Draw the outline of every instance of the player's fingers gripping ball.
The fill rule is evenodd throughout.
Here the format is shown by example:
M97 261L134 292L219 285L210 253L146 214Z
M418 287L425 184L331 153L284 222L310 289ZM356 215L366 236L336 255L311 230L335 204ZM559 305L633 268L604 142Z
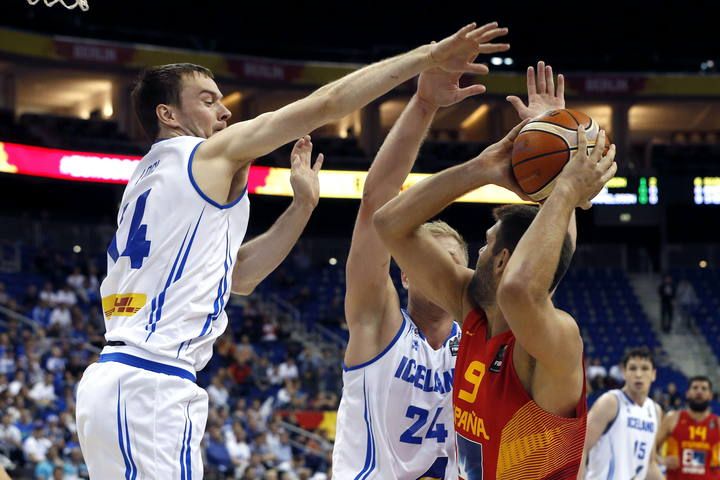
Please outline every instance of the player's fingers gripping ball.
M547 112L533 119L524 126L514 142L512 156L512 172L519 186L533 201L541 201L548 197L552 191L556 179L565 165L578 149L577 129L580 124L584 126L588 143L588 156L594 148L600 128L597 122L584 113L568 109L560 109ZM606 153L610 143L609 138L606 142Z

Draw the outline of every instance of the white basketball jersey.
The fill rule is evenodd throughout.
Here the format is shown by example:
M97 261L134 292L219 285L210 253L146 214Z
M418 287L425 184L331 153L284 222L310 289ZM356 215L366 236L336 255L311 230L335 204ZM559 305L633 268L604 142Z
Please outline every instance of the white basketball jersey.
M105 347L104 352L123 352L188 369L201 370L211 358L213 341L226 329L227 319L224 308L230 293L231 276L237 252L246 233L249 215L249 202L246 191L230 204L222 205L204 196L192 177L192 157L203 138L184 136L163 140L155 143L136 168L124 192L118 216L118 229L108 249L108 273L100 288L108 341L123 341L128 347Z
M590 480L622 479L635 480L645 479L648 472L649 463L655 443L655 439L659 425L656 403L648 397L642 405L638 405L621 390L611 390L608 394L614 395L618 402L618 409L616 417L589 453L585 479Z
M354 367L344 368L343 378L344 386L338 413L335 445L333 455L333 478L342 479L414 480L419 479L457 479L452 403L452 389L455 363L461 332L458 324L454 323L450 336L437 351L432 348L407 313L403 311L403 323L396 336L387 348L371 361Z

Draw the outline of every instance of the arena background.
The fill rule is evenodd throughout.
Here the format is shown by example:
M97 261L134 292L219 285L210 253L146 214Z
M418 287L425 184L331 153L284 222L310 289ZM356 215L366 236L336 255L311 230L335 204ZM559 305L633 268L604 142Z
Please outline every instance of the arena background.
M245 6L233 1L91 1L88 12L5 0L0 21L0 410L0 461L14 478L65 478L86 478L73 426L74 389L83 370L103 345L103 327L97 287L105 272L105 256L128 168L148 149L130 109L129 94L135 74L145 65L189 61L213 68L235 122L274 109L357 67L447 35L466 22L495 20L510 28L511 51L492 62L487 94L439 113L413 172L432 173L475 155L517 122L505 95L525 95L524 69L542 58L568 77L568 106L588 112L607 128L618 146L619 174L589 212L578 212L578 249L570 272L557 292L556 303L577 317L585 340L592 402L606 389L619 384L616 367L626 348L645 345L654 350L660 367L651 395L667 409L682 407L687 377L706 373L717 385L720 348L717 223L720 218L720 79L715 70L719 52L706 2L545 3L403 2L375 6L359 2L320 2ZM343 318L344 266L363 177L375 152L412 93L410 81L363 110L312 133L316 151L326 154L323 193L346 198L323 198L293 255L249 298L234 297L227 309L231 325L198 382L210 391L211 411L204 447L207 478L327 478L341 378L340 360L347 335ZM252 183L250 237L267 229L288 203L288 146L258 161ZM493 207L508 198L501 192L485 190L468 202L454 204L442 216L470 241L473 264ZM671 332L662 329L658 284L668 274L677 287Z

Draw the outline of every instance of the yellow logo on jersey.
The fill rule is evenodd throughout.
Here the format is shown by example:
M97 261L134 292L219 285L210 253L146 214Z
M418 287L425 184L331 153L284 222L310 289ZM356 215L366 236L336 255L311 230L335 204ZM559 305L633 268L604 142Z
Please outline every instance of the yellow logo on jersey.
M138 312L147 303L147 297L145 294L137 293L130 293L126 294L113 294L102 298L102 304L104 313L106 318L109 319L114 316L131 316Z
M14 165L11 165L8 161L9 157L6 151L5 152L4 144L0 141L0 172L7 173L17 173L18 168Z

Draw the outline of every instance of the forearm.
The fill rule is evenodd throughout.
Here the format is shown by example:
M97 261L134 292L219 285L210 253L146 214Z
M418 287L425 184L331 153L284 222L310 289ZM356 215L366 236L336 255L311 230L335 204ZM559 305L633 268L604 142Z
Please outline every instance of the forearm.
M323 96L328 99L328 112L333 118L339 118L355 111L363 107L373 100L383 95L399 85L414 77L424 70L432 66L432 60L430 54L430 45L424 45L406 53L366 66L331 83L317 90L312 96Z
M436 107L420 99L415 94L410 101L393 127L378 152L368 173L363 192L363 202L378 208L397 195L412 168L423 140L437 110Z
M415 185L389 202L376 213L374 219L375 225L381 235L387 241L393 238L399 238L412 234L419 226L439 213L449 204L466 193L489 183L487 175L476 161L471 160L460 165L445 170Z
M314 208L312 205L295 200L294 199L291 204L277 220L270 229L241 247L238 252L232 276L232 292L237 294L246 295L250 294L259 283L263 280L282 263L294 246L305 228Z
M560 187L555 189L546 201L516 247L507 265L500 288L511 288L514 293L522 292L526 298L534 298L540 301L547 299L555 275L564 241L568 233L575 206L564 189Z

